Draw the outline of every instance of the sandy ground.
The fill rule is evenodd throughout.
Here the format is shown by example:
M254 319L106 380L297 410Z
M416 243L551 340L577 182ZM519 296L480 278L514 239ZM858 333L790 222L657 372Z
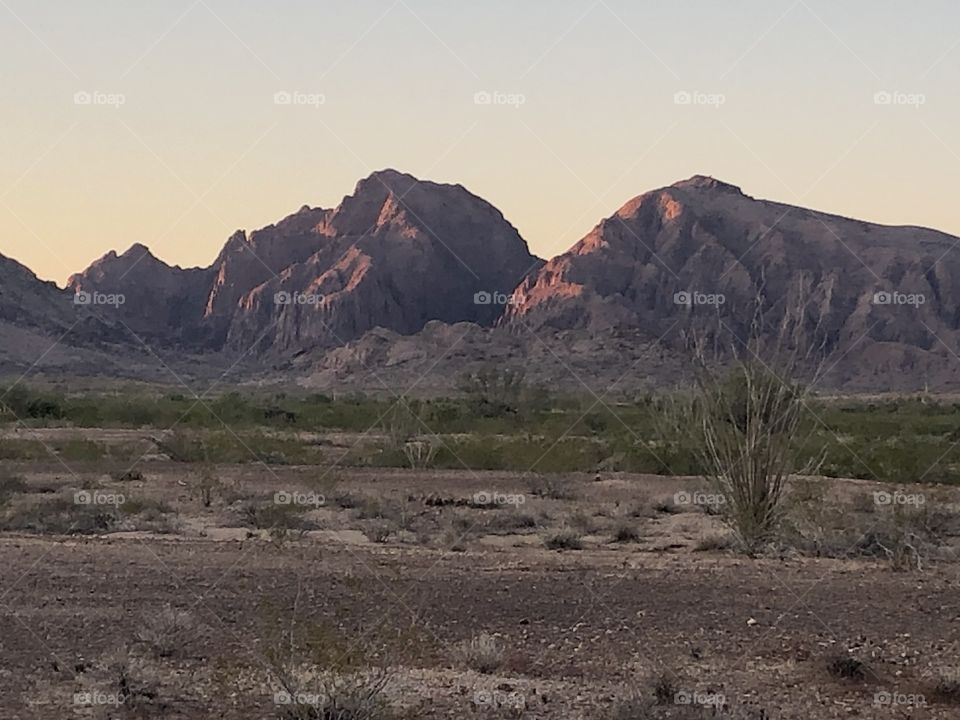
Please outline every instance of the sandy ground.
M685 696L708 704L722 698L724 718L950 718L960 716L960 707L937 694L934 680L960 666L957 626L960 615L957 566L945 561L928 563L923 571L897 572L878 560L783 557L746 558L724 550L696 552L697 542L722 529L717 518L690 507L635 516L639 534L636 542L612 543L609 524L637 500L646 507L696 488L696 480L627 476L563 478L576 495L565 499L530 496L531 479L503 473L340 471L324 506L310 511L319 527L279 538L231 522L228 499L204 508L182 483L191 474L174 463L152 463L142 481L124 484L126 494L164 497L177 508L178 531L162 534L134 528L85 537L7 532L0 536L0 718L272 718L285 708L275 705L276 686L267 667L271 630L289 623L329 628L346 647L365 648L370 664L390 666L387 694L397 716L414 718L504 717L555 718L713 717L713 705L677 705ZM470 533L464 543L441 540L438 518L454 512L486 522L493 514L519 512L518 507L485 509L429 505L427 498L471 498L478 493L526 494L521 510L536 517L536 527ZM336 506L333 495L378 498L419 513L410 530L394 529L383 542L372 542L356 509ZM219 468L235 490L255 488L262 497L319 481L317 468ZM195 622L170 657L154 657L140 638L144 624L171 606L189 613ZM457 646L481 634L493 635L503 651L502 661L489 673L478 673L457 660ZM10 466L37 486L107 483L92 467L68 475L54 464ZM640 716L616 708L633 693L652 698L655 675L667 669L675 680L675 699ZM582 550L548 551L542 539L577 515L595 517L598 527L581 533ZM145 690L119 707L108 704L120 684L109 662L119 654L135 656L129 686ZM855 657L869 668L864 677L845 679L827 671L836 657ZM843 483L841 495L871 491L866 483Z

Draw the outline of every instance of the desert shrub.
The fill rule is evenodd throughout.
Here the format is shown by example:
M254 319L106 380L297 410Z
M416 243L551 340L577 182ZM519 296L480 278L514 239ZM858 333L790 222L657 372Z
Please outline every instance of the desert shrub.
M486 520L483 526L484 531L492 533L501 533L536 528L538 524L536 517L529 513L514 511L502 511L494 514Z
M26 482L22 477L16 476L2 475L0 478L0 506L7 505L14 497L28 492L28 486Z
M715 353L718 347L702 335L693 340L695 394L670 397L664 406L664 426L673 436L685 432L692 438L705 475L724 499L723 514L745 552L755 554L775 539L783 513L782 505L789 476L814 474L823 458L803 456L800 445L809 427L806 404L811 385L799 380L816 361L818 336L806 325L808 294L802 280L775 319L779 326L773 334L766 329L770 318L764 317L764 299L758 296L747 340L732 348L724 370Z
M177 609L167 605L154 614L145 614L142 618L136 633L136 640L146 646L155 657L170 657L181 652L190 641L196 636L198 625L196 618L190 611Z
M676 673L670 670L662 670L653 675L651 682L653 699L657 705L669 705L673 704L680 689L678 685L678 678Z
M119 512L124 515L136 515L145 513L166 514L175 513L174 509L165 501L160 499L143 496L126 498L125 500L119 507Z
M577 511L567 516L566 525L570 526L582 534L594 534L597 530L597 523L593 518L583 511Z
M711 534L703 537L698 541L694 547L694 552L726 551L731 549L734 545L733 538L725 534Z
M605 716L605 720L646 720L654 718L652 703L641 691L631 690L616 698Z
M192 486L192 492L200 501L204 508L208 508L212 505L214 498L222 493L223 489L223 485L216 473L215 467L209 463L204 463L199 472Z
M438 446L433 439L428 438L403 443L402 450L411 469L425 469L431 467L437 452Z
M453 658L457 664L483 674L491 674L503 666L506 656L505 648L500 640L492 635L483 632L483 634L462 642L455 646L453 650Z
M374 543L381 544L386 543L392 534L395 532L396 528L387 521L382 520L369 523L363 528L363 532L367 539Z
M61 443L57 443L55 446L57 453L66 460L78 462L100 460L109 454L107 448L102 444L81 438L69 438Z
M118 512L122 529L131 530L146 531L163 534L176 533L181 527L178 515L174 509L164 501L157 499L140 497L129 499L118 508Z
M562 528L545 536L544 540L544 544L546 548L554 550L579 550L583 548L582 535L572 528Z
M468 406L473 414L483 417L498 417L515 414L519 411L523 399L525 372L521 369L516 369L508 367L490 366L474 372L464 374L459 380L459 388L467 397Z
M31 503L21 504L7 510L0 519L0 530L6 531L64 535L79 534L99 534L109 532L115 529L119 522L119 517L114 508L106 506L86 505L75 504L71 499L60 497Z
M641 535L636 525L625 521L620 521L614 529L613 536L614 542L621 543L636 543L641 541Z
M261 641L272 683L277 689L274 695L278 718L285 720L381 720L389 715L389 705L385 693L393 673L379 660L367 642L349 643L343 640L338 631L319 621L300 617L299 603L302 589L298 586L292 611L289 615L266 608Z
M251 503L243 506L240 511L241 520L246 527L269 530L277 528L285 530L303 532L317 528L316 524L304 516L307 508L298 505L262 504Z
M128 482L143 481L145 478L143 472L137 469L127 469L127 470L111 472L110 477L117 482Z
M952 704L960 704L960 669L953 667L947 668L940 668L933 672L932 692L932 696L941 702Z
M26 439L14 439L4 438L0 440L0 460L41 460L49 458L51 454L49 449L42 443L36 440Z
M655 502L653 505L653 510L658 513L663 514L679 514L683 512L682 508L675 504L672 500L666 499Z
M127 712L140 712L157 703L159 695L158 685L152 678L148 678L149 668L144 658L133 652L127 647L121 647L109 653L99 660L97 664L100 669L105 672L118 696L123 698L123 705Z
M837 656L828 659L826 666L827 671L830 676L839 679L849 681L862 682L866 680L868 672L868 666L860 660L850 656Z
M573 482L547 479L533 481L530 488L530 494L534 496L539 497L557 500L573 501L579 498L579 494Z

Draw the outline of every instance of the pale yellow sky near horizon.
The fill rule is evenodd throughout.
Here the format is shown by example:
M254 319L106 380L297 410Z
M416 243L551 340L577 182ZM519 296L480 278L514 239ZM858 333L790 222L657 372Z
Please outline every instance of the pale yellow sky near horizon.
M713 175L753 195L886 224L921 225L960 235L960 205L955 199L960 103L955 82L960 70L960 5L945 0L829 3L822 0L652 3L616 0L444 3L437 0L299 0L270 4L249 0L103 1L96 12L63 0L6 0L0 7L0 90L5 114L0 173L0 251L59 284L102 254L141 242L171 265L207 265L236 228L257 229L305 205L333 207L370 171L390 167L438 182L459 182L500 209L541 257L564 251L599 221L642 192L697 174Z

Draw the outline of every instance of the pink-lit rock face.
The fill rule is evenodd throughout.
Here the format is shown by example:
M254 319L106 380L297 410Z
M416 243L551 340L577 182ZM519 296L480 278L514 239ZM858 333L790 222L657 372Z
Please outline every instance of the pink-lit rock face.
M935 332L953 336L958 330L957 280L960 276L960 256L949 251L956 238L924 228L881 226L749 197L733 186L711 178L699 176L636 197L598 225L569 251L551 260L521 284L501 323L535 328L599 330L627 326L640 329L655 339L674 328L728 327L727 342L736 342L733 333L746 337L758 294L769 308L782 308L790 291L804 285L810 329L816 328L832 348L862 340L862 351L883 352L875 346L897 342L928 350L932 339L923 322ZM924 297L921 306L875 301L875 293L885 291ZM722 296L722 304L708 302Z
M387 169L367 177L334 209L304 208L275 224L252 232L236 231L210 267L185 270L162 263L138 244L122 255L108 254L70 280L71 288L126 294L129 300L120 311L134 331L208 349L227 347L243 351L255 343L258 350L284 351L341 344L379 326L405 334L417 332L430 320L493 324L503 312L503 299L540 261L531 254L522 238L496 209L460 186L422 182L411 176Z

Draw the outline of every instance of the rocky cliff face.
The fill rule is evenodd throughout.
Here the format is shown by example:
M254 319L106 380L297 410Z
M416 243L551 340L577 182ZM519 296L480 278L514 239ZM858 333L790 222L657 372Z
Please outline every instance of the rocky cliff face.
M711 326L721 328L729 341L747 336L758 296L774 314L802 288L808 327L833 350L858 344L861 351L892 343L926 351L938 343L936 336L954 340L959 326L960 253L953 249L957 239L928 229L876 225L749 197L737 188L711 178L698 176L632 199L567 252L551 260L522 283L502 323L536 328L601 330L625 326L639 328L652 340L672 330Z
M112 306L105 301L101 310L109 310L109 316L117 318L133 333L146 340L157 341L180 345L199 342L204 335L200 326L202 318L200 311L208 286L211 273L208 269L182 269L176 266L170 266L158 259L143 244L135 244L121 255L111 252L96 261L84 271L68 278L67 289L76 294L98 295L122 298L122 303Z
M378 326L404 334L416 333L430 320L492 324L502 313L504 300L524 275L541 264L528 250L526 243L496 209L460 186L424 182L394 171L383 171L368 178L315 228L319 249L304 260L295 262L241 298L229 329L228 342L240 348L267 333L274 351L321 345L338 346Z
M14 260L0 254L0 322L5 322L25 328L53 332L65 332L75 321L75 311L72 300L72 293L61 290L53 283L41 281L32 271Z
M406 334L418 332L429 321L494 323L501 315L506 297L523 277L542 263L498 210L460 186L427 182L387 169L362 180L336 209L304 208L274 225L249 233L235 232L210 268L184 270L164 264L138 244L120 256L112 252L70 280L70 290L120 294L127 297L121 315L134 331L200 350L230 349L282 353L343 344L378 326Z

